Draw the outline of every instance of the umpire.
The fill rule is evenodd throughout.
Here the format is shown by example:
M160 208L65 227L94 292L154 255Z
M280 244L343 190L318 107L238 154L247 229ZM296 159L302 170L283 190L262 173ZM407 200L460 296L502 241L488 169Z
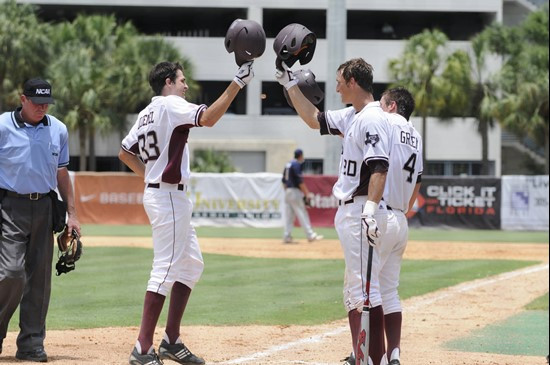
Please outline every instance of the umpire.
M12 112L0 114L0 354L10 319L20 304L20 330L17 340L16 359L37 362L47 362L47 355L44 349L45 323L50 299L53 244L52 200L49 193L57 187L63 200L67 205L68 218L67 223L69 233L74 229L80 234L80 226L74 206L74 196L67 166L69 162L68 133L66 126L53 116L46 114L50 103L54 104L51 85L42 79L32 79L25 82L23 94L19 97L22 105Z

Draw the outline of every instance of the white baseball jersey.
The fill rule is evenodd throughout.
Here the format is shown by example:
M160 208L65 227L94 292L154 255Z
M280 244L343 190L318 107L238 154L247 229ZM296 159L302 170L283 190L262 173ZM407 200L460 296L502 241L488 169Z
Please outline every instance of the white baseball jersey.
M200 115L206 109L206 105L197 105L188 102L180 96L170 95L168 96L155 96L149 105L139 113L137 120L126 137L122 140L122 148L128 152L135 155L139 154L145 165L145 183L152 183L187 184L190 176L188 142L189 132L192 127L200 127L199 123Z
M422 150L422 141L421 137L412 124L399 114L393 113L386 113L391 125L391 127L389 167L383 198L387 205L393 209L397 209L406 212L408 209L409 202L418 179L422 174L423 169Z
M146 186L143 198L143 204L152 226L154 258L147 290L167 296L175 282L180 282L192 289L201 276L204 265L195 230L191 223L193 205L184 189L177 189L179 184L187 185L190 174L188 144L189 130L194 127L198 127L201 113L206 109L206 105L195 105L176 95L155 96L147 107L139 113L137 120L126 137L122 140L122 148L130 153L140 156L145 165L145 179ZM156 187L149 184L158 184Z
M352 107L345 108L339 110L322 112L319 118L321 134L342 135L344 139L342 153L339 168L338 179L333 188L333 193L336 198L344 201L356 196L367 195L368 184L370 179L370 172L366 165L371 161L378 160L388 161L389 155L389 148L388 143L390 128L387 116L381 108L379 102L371 102L358 112Z

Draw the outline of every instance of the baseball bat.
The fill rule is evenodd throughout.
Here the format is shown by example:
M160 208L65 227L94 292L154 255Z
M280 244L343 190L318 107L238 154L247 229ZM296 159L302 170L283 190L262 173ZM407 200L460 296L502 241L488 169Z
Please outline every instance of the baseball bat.
M373 247L369 243L366 280L366 298L364 302L361 317L361 324L356 353L356 365L368 365L369 353L369 338L370 332L369 328L370 324L370 286L372 266Z

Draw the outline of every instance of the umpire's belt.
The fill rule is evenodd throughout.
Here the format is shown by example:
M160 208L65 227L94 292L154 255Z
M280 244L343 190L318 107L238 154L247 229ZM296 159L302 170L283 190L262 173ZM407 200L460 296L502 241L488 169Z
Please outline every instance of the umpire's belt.
M21 198L23 198L31 200L38 200L43 198L50 195L48 194L50 193L34 193L20 194L12 191L6 190L6 196Z
M183 184L172 184L162 183L162 185L159 183L147 183L147 188L161 189L164 190L173 190L184 191L185 189L185 185Z

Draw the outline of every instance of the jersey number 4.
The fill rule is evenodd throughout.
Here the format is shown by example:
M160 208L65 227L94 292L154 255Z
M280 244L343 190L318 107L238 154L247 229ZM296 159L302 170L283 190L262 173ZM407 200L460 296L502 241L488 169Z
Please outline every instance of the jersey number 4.
M157 137L155 131L151 131L144 135L140 135L138 136L140 155L144 163L146 163L151 160L157 160L160 154L160 151L157 145L158 143Z
M407 182L412 183L412 177L415 171L415 166L417 157L416 153L413 153L410 157L405 163L402 169L410 173L406 180Z

